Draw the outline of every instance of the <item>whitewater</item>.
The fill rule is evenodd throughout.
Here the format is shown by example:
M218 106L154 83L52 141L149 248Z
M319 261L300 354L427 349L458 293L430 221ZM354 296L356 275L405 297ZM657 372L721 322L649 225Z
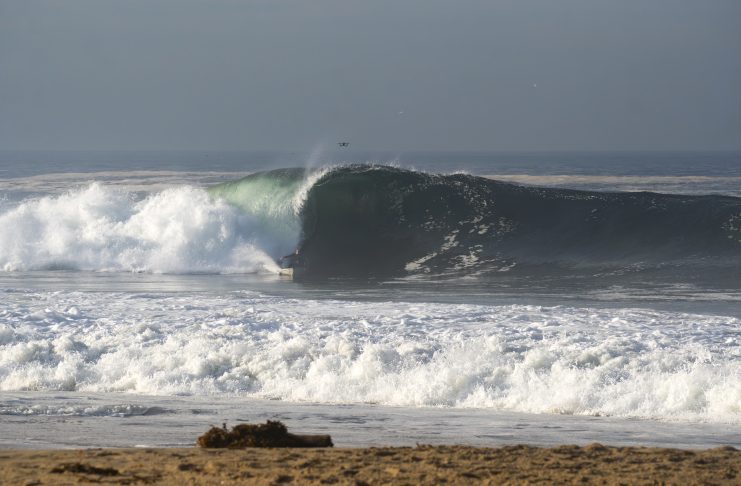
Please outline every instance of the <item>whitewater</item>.
M246 272L275 267L275 262L256 246L254 239L260 235L253 230L257 223L247 215L240 214L223 201L212 200L204 190L190 187L168 189L137 202L130 194L95 184L63 195L24 202L0 216L0 224L5 230L0 233L0 265L5 271L65 269L73 270L184 273L189 272Z
M698 447L738 443L741 425L741 292L737 281L739 201L722 175L692 175L686 179L646 178L640 191L674 187L670 197L621 192L615 177L631 185L642 184L635 176L560 176L548 190L526 175L500 180L379 166L345 169L340 165L311 170L197 172L101 170L94 175L77 173L26 175L0 180L0 428L6 438L0 445L184 445L195 424L277 417L336 435L348 424L356 424L344 445L370 444L396 426L391 442L562 443L564 436L576 442L651 443ZM574 265L572 258L532 258L547 253L525 233L539 204L533 197L546 197L544 206L566 208L570 215L553 229L593 235L576 251L588 264ZM633 262L625 244L601 228L632 228L613 207L633 207L640 214L645 200L652 211L689 223L641 233L662 251L644 252ZM333 271L295 282L278 276L279 258L295 251ZM328 261L351 262L360 247L354 241L393 242L379 252L388 266L329 265ZM26 429L31 420L61 436L46 440ZM424 212L426 197L447 198L438 215ZM103 434L111 420L127 426L126 433ZM608 255L591 246L598 236L610 241ZM548 236L548 246L574 244ZM530 211L507 200L528 201ZM645 228L658 227L649 217ZM368 249L370 262L379 255Z
M451 305L424 303L296 300L238 291L220 297L200 294L61 292L50 293L6 290L1 319L0 389L130 393L154 395L225 395L322 403L371 403L396 406L486 408L509 411L741 423L741 321L735 318L629 309L612 310L568 307ZM9 408L4 413L34 413L33 407Z

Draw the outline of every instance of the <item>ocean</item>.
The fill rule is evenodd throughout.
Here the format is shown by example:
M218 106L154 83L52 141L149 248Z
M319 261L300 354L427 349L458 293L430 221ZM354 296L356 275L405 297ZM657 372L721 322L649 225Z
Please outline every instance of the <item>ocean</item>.
M544 153L389 153L318 149L310 152L0 152L0 447L188 446L211 425L279 418L295 431L331 434L337 446L461 443L475 445L589 443L708 447L741 443L741 153ZM282 256L295 263L294 278L279 275Z

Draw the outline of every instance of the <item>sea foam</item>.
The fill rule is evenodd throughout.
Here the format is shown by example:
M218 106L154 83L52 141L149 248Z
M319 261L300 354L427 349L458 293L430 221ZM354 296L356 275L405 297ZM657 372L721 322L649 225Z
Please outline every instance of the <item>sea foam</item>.
M734 423L741 424L741 322L736 318L638 309L599 309L570 307L451 305L424 303L296 300L241 291L220 296L201 294L16 291L5 293L0 319L0 390L71 390L83 392L122 392L153 395L224 395L324 403L369 403L418 407L470 407L523 412L592 415Z
M282 252L289 252L295 244L295 236L279 239L263 228L264 223L253 216L207 194L203 189L185 186L163 190L140 199L132 193L95 183L57 196L48 196L24 201L0 213L0 269L7 271L49 269L175 273L205 272L214 273L272 272L277 270L274 257Z

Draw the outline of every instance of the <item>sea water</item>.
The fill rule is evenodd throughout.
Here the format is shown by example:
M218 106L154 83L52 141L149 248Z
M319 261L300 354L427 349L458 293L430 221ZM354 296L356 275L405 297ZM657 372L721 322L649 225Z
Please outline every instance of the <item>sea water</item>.
M396 154L330 153L276 205L270 203L288 183L276 182L265 195L251 190L237 197L212 188L262 170L306 165L306 155L282 153L218 154L194 153L5 153L0 162L0 447L44 447L186 445L210 425L277 418L301 431L331 433L337 445L464 443L480 445L581 443L644 444L696 447L741 444L741 285L732 260L724 267L674 264L648 268L633 264L612 269L534 272L451 257L456 272L416 271L435 259L414 258L401 274L290 280L277 276L277 258L294 250L303 236L299 215L310 188L333 167L359 163L385 164L434 174L463 172L533 187L628 193L639 191L684 195L741 196L741 154ZM453 251L452 241L445 233L435 254Z

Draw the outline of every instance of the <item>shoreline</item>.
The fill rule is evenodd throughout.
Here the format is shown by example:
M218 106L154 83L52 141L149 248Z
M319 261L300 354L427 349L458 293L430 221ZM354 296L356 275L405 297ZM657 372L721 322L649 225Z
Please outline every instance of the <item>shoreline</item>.
M585 415L540 414L469 408L423 408L362 404L333 405L301 402L274 401L242 397L174 396L149 396L118 393L50 392L4 392L3 405L7 407L1 421L0 449L67 449L72 448L193 447L196 438L211 427L225 422L230 426L242 423L263 423L267 420L280 420L293 432L305 434L329 434L337 447L406 447L422 444L444 445L453 444L480 447L498 447L522 444L543 447L571 444L585 445L596 442L619 447L638 446L686 449L705 449L728 445L741 449L741 423L731 423L647 420Z
M536 482L598 484L653 484L657 483L684 484L737 484L741 479L741 450L730 447L696 450L648 447L610 447L591 443L586 446L539 447L520 445L502 447L438 446L309 449L277 448L222 449L180 448L77 449L57 450L0 450L0 485L91 484L170 484L174 485L249 484L338 484L366 485L383 484L519 484Z

